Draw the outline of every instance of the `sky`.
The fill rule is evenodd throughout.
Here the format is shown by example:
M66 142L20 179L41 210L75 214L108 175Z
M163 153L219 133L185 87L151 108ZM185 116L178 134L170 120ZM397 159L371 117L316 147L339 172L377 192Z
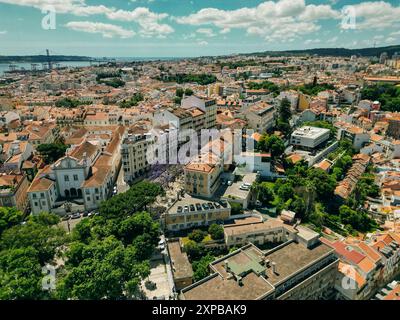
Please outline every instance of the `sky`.
M400 0L371 1L355 0L211 0L0 0L0 55L30 55L43 54L48 47L52 54L82 55L96 57L189 57L209 55L220 55L271 50L284 50L335 47L358 48L400 44Z

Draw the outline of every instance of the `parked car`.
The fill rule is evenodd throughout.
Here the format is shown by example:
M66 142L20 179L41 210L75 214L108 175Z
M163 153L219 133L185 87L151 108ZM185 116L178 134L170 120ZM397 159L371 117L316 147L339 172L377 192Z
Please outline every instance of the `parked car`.
M88 216L88 212L84 212L82 215L82 217L87 217Z
M75 213L71 215L71 219L79 219L81 216L81 214L79 213Z
M195 211L195 207L192 203L190 206L190 211Z
M182 206L178 206L177 208L177 212L180 213L183 211L183 210Z

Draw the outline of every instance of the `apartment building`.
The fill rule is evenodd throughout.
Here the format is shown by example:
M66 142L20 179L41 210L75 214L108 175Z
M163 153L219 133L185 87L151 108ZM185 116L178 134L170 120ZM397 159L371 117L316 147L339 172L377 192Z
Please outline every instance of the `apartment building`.
M185 109L181 108L169 108L165 109L161 109L154 113L153 120L153 126L167 126L172 127L178 129L182 131L194 128L193 124L193 120L192 113Z
M275 116L276 112L275 108L271 105L264 103L259 103L249 107L244 113L246 119L248 123L248 127L260 133L263 133L273 127L275 122Z
M27 196L27 191L29 187L29 182L26 176L22 174L8 173L0 174L0 207L15 207L19 210L23 211L26 209L28 201Z
M338 139L347 139L352 143L353 147L356 151L358 151L366 145L370 140L370 135L367 131L360 127L346 123L340 122L339 122L334 125L339 129L338 132Z
M34 123L29 125L25 127L24 131L28 133L29 135L28 141L35 147L41 144L52 143L55 139L56 138L58 129L55 124L45 123L42 122L38 123Z
M333 250L323 243L316 241L301 243L295 240L290 240L272 250L264 252L251 243L211 263L209 267L214 272L210 276L185 288L181 292L180 299L185 300L288 300L329 299L334 292L334 287L338 263L338 259Z
M195 196L212 197L215 192L220 185L220 176L223 170L223 164L220 158L211 152L209 152L200 155L185 165L184 169L185 179L185 191L190 194Z
M314 149L320 145L328 140L330 135L330 131L329 129L313 127L307 126L298 129L293 132L291 136L290 143L295 146L304 148L310 150Z
M224 221L229 219L231 214L231 207L227 201L211 201L203 199L186 196L174 203L163 216L162 219L165 229L169 231L178 231L193 228L193 227L206 226L218 221Z
M151 134L146 130L139 131L135 129L134 133L130 133L123 139L121 151L122 155L122 167L124 171L124 180L129 183L133 182L137 178L142 175L151 168L151 164L148 160L149 145L154 144L154 140Z
M214 99L192 95L193 96L184 97L181 102L181 108L188 109L197 108L205 113L205 129L215 128L216 124L217 106L216 99Z

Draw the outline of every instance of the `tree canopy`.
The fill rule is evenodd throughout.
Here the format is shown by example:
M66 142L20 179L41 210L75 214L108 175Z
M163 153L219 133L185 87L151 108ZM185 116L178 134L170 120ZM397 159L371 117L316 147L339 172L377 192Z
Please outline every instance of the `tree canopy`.
M397 86L392 84L378 83L373 85L365 86L361 91L361 98L370 100L374 101L378 100L381 104L381 108L383 111L400 112L400 88Z
M52 143L48 144L40 144L37 148L37 150L42 157L43 159L46 164L51 164L58 160L60 158L64 156L66 151L68 148L68 146L64 144L60 143Z

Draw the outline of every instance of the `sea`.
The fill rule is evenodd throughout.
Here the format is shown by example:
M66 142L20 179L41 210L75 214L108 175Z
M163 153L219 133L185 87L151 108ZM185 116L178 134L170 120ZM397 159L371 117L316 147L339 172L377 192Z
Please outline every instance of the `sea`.
M109 57L107 58L99 58L100 61L109 61L111 60L119 62L147 61L154 61L159 60L163 61L176 60L182 59L184 58L168 57L131 57L133 58L127 57ZM69 61L65 62L60 62L54 63L60 65L60 67L81 67L90 66L90 61ZM31 70L31 63L13 63L13 64L17 70ZM0 63L0 76L4 75L4 72L10 70L10 63ZM37 63L38 70L42 69L42 63Z

